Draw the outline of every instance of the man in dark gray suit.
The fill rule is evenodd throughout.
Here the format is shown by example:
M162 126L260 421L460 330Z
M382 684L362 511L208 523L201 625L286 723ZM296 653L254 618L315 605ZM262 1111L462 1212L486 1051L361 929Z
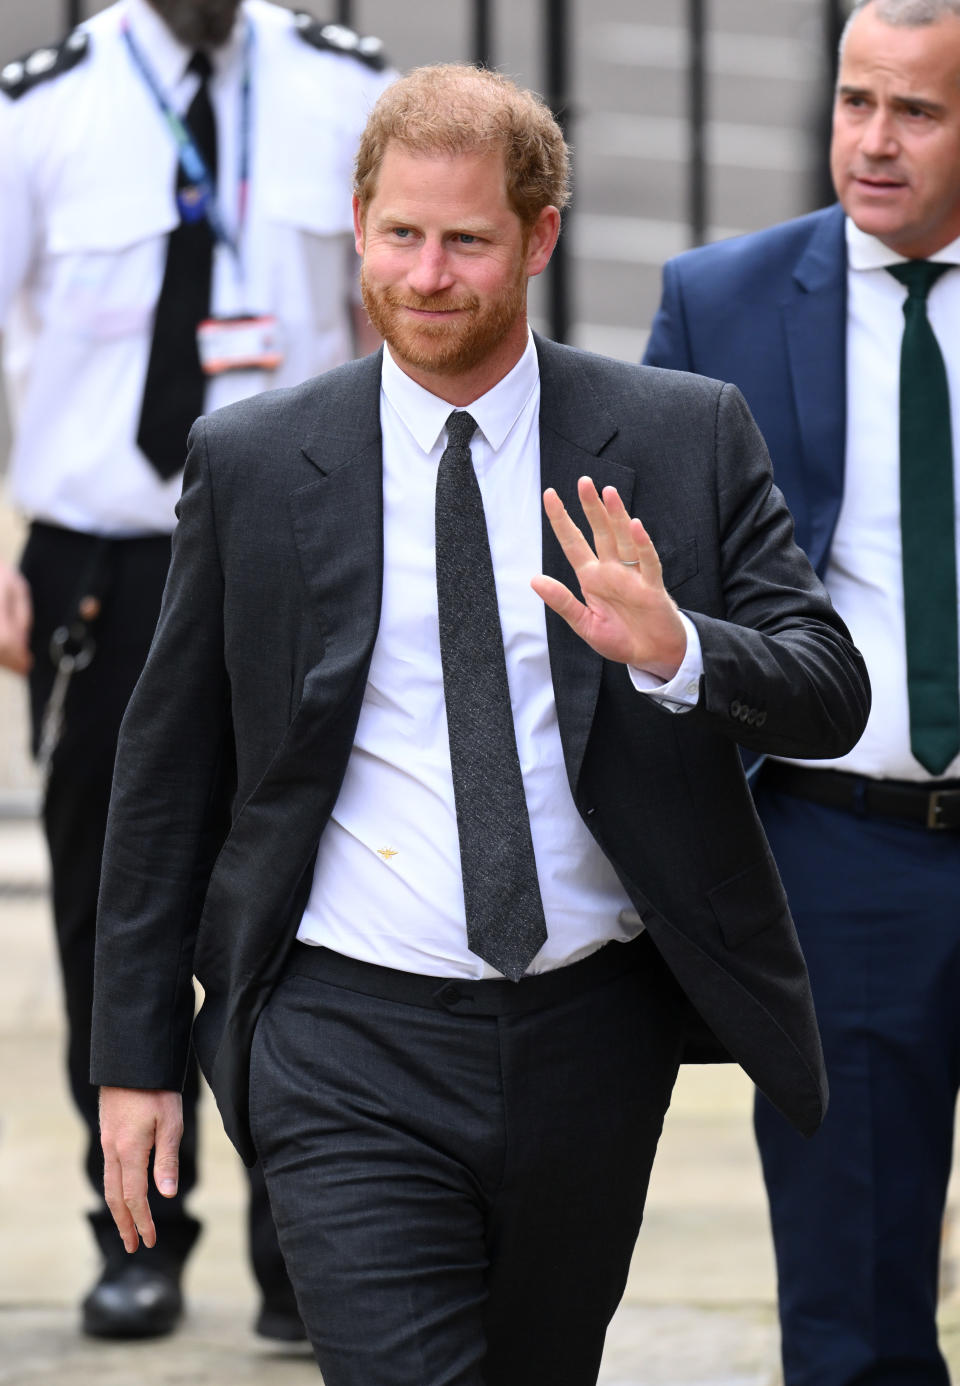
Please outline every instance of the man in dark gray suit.
M92 1077L100 1083L108 1200L127 1249L156 1240L146 1192L150 1150L159 1193L175 1189L179 1086L191 1033L231 1136L246 1159L261 1158L286 1260L327 1386L585 1386L596 1381L606 1327L623 1290L662 1119L681 1057L734 1056L799 1130L814 1132L827 1096L803 959L741 768L738 743L758 752L834 756L860 735L870 698L861 660L799 549L757 430L734 388L597 358L531 336L526 321L526 281L549 263L567 193L567 151L543 103L495 74L456 66L418 70L388 89L373 112L357 159L355 217L367 310L388 344L383 354L202 420L193 431L171 573L155 644L122 731L101 902ZM192 973L205 990L195 1022ZM570 515L581 505L593 543Z

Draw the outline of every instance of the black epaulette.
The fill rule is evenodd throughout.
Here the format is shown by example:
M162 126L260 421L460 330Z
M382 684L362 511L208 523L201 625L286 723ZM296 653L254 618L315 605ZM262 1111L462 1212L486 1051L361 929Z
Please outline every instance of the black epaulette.
M36 86L69 70L82 61L91 49L88 32L76 28L67 38L57 45L40 47L5 65L0 72L0 90L11 99L17 99Z
M306 12L295 12L294 23L297 32L304 41L319 50L332 52L356 59L375 71L383 71L388 65L382 42L379 38L372 36L361 36L349 27L330 23L322 23Z

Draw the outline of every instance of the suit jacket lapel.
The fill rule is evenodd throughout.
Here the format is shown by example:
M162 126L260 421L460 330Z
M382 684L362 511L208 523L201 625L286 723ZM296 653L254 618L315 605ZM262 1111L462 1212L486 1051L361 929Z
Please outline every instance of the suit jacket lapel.
M822 217L794 271L795 292L782 308L793 387L811 513L810 558L822 573L839 510L843 487L846 411L846 254L843 211L838 205Z
M318 835L334 804L349 756L361 704L364 680L378 627L382 578L382 475L379 413L380 361L378 356L337 369L306 397L305 413L277 439L277 446L298 450L304 483L288 492L287 503L311 605L303 613L306 649L317 662L306 672L299 706L257 786L241 807L212 874L204 910L215 923L226 919L243 941L234 961L242 974L269 985L289 938L277 929L278 921L298 919L305 901ZM262 892L244 903L258 923L243 931L237 921L236 880L265 881ZM250 999L243 990L235 992L235 1005L246 1005ZM287 651L263 650L264 659L285 655Z
M323 729L328 717L338 712L367 666L378 630L383 572L382 513L382 450L379 418L380 360L379 352L338 375L335 385L326 377L323 405L306 428L300 450L317 471L289 496L291 521L307 586L323 642L322 657L306 677L301 705L283 745L300 753L305 742Z
M586 524L577 493L578 478L588 474L599 490L608 485L615 486L628 509L633 505L634 471L599 455L618 432L618 424L594 396L593 389L580 372L576 356L535 335L540 367L541 387L540 420L541 488L554 487L573 519L582 526ZM559 616L547 609L547 634L558 721L570 785L575 788L593 721L604 661ZM565 583L579 597L579 588L572 570L544 514L542 524L543 572Z

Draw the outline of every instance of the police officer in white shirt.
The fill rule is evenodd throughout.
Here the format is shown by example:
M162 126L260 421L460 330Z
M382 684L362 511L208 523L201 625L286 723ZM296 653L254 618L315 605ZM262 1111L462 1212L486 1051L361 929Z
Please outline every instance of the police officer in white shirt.
M95 1090L88 1082L90 1001L99 867L119 721L149 647L167 569L186 434L161 392L172 338L161 339L160 302L172 232L190 219L201 223L209 264L196 357L196 414L273 386L290 385L378 344L360 303L351 230L351 184L354 147L376 96L391 77L378 42L259 0L119 0L54 47L37 50L0 72L0 324L15 437L9 471L13 501L31 522L20 573L0 565L0 666L29 675L34 746L45 772L44 822L52 858L54 908L69 1027L69 1075L74 1098L88 1127L87 1173L101 1203L90 1219L103 1257L103 1273L83 1303L83 1328L100 1337L143 1337L169 1332L181 1314L180 1273L200 1227L183 1206L196 1175L196 1076L188 1075L181 1194L165 1206L164 1250L125 1257L104 1204ZM257 1171L251 1173L250 1252L263 1295L256 1331L279 1340L304 1336ZM142 450L146 379L160 374L159 414L170 435L165 462ZM213 158L186 117L201 88L215 140Z

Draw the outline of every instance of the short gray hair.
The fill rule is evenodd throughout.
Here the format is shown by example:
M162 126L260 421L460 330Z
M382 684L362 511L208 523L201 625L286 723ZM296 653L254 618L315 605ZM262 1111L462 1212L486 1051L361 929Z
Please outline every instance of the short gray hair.
M878 19L892 26L919 27L931 25L950 15L960 18L960 0L855 0L841 35L839 53L841 60L850 25L860 12L869 7L874 9Z
M879 18L884 22L895 26L918 27L932 24L951 14L960 17L960 0L857 0L852 9L850 18L863 9L872 4Z

